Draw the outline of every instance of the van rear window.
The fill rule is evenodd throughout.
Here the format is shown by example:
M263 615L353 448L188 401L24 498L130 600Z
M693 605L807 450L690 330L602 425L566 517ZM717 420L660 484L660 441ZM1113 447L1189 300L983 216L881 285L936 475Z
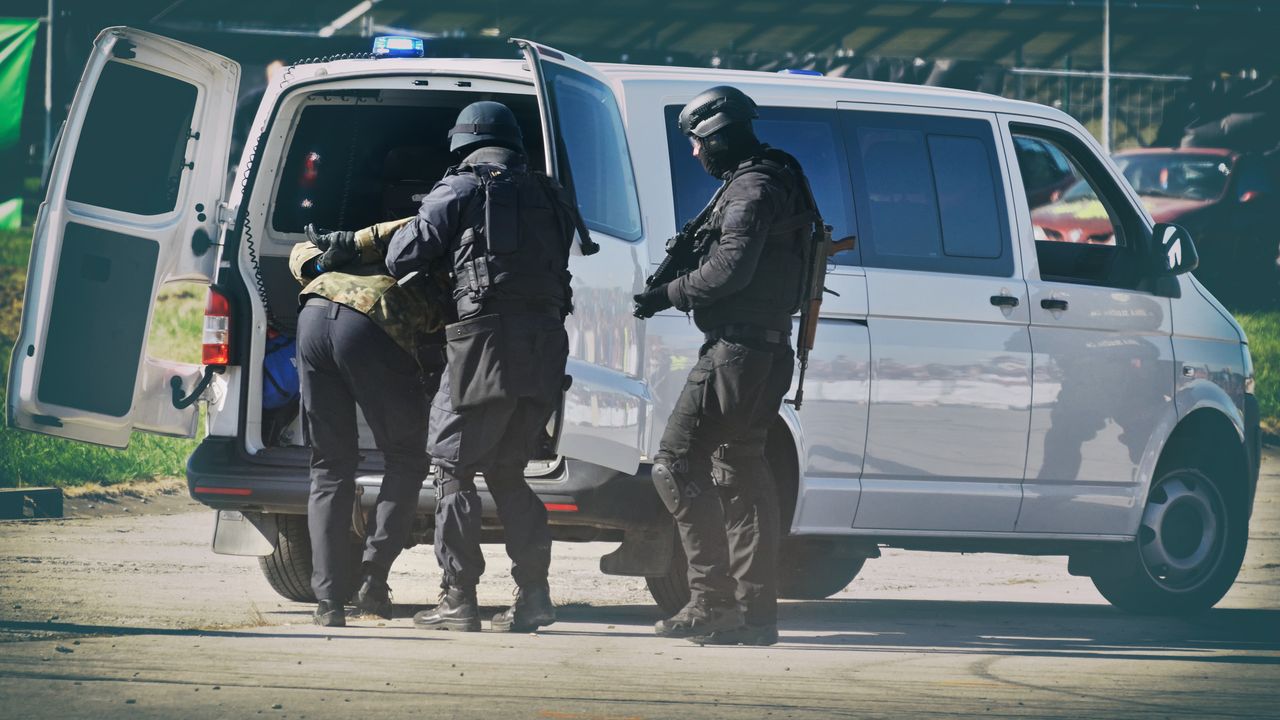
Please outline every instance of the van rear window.
M194 84L117 61L110 61L104 66L93 94L77 144L68 183L67 199L98 207L147 216L165 214L175 209L185 168L185 155L198 93Z

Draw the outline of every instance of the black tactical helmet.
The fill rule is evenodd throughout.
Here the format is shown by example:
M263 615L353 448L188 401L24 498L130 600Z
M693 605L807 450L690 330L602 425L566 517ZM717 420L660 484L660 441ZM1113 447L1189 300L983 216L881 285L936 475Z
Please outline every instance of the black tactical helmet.
M490 101L479 101L466 106L458 115L455 126L448 133L450 140L450 150L455 152L474 145L498 145L523 152L522 133L513 113L510 109L501 103Z
M684 106L678 118L679 129L683 134L700 138L705 138L729 125L736 123L747 123L758 116L756 103L742 91L730 86L716 86L702 92Z

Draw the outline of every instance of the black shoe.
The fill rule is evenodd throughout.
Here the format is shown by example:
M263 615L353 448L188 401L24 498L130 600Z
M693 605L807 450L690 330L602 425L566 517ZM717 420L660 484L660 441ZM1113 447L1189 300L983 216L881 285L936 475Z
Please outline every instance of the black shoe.
M345 627L345 609L342 604L331 600L320 600L314 613L313 620L315 624L326 627Z
M450 630L470 632L480 631L481 627L478 605L474 588L464 589L451 587L442 592L437 606L430 610L421 611L415 614L413 620L416 627L427 629Z
M700 597L692 600L674 616L668 619L658 621L655 625L655 633L661 637L684 638L709 635L716 632L732 630L744 625L743 613L734 603L720 604L708 603Z
M393 618L393 606L390 589L385 580L375 574L365 574L355 599L356 615L376 616L388 620Z
M727 645L768 646L776 644L779 638L776 625L744 625L735 629L723 631L716 631L703 635L688 637L690 641L700 645Z
M519 588L513 605L492 617L492 630L502 632L532 632L543 626L553 624L556 618L555 609L550 597L548 585L529 588Z

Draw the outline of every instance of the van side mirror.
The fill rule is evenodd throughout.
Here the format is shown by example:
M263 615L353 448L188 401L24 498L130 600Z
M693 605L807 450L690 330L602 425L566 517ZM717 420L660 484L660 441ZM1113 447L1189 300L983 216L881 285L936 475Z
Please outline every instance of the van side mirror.
M1155 246L1154 250L1156 257L1156 271L1158 275L1173 276L1188 273L1196 269L1199 261L1198 254L1189 232L1181 226L1170 223L1157 223L1153 229L1152 234Z

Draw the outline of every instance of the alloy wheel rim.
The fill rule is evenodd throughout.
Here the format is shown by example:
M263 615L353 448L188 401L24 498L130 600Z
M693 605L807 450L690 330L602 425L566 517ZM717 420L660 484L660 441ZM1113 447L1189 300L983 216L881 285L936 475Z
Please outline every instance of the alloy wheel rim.
M1221 496L1211 482L1197 473L1179 473L1167 477L1151 490L1139 530L1140 557L1149 576L1164 589L1176 592L1186 592L1196 589L1210 576L1222 557L1226 534L1226 520Z

